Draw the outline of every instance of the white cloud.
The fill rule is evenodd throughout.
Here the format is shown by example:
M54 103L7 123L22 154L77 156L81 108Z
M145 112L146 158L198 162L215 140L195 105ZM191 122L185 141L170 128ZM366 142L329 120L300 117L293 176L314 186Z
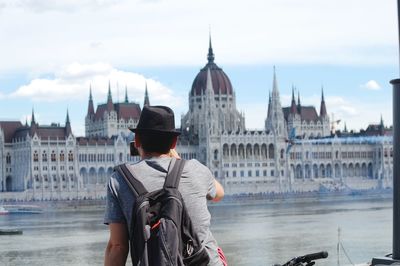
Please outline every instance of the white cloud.
M205 60L208 43L208 24L212 27L213 44L216 59L220 64L295 63L354 64L360 65L394 64L397 44L395 34L395 2L374 0L339 0L329 3L325 1L311 0L298 1L292 0L253 0L250 9L243 1L213 0L199 1L171 0L167 1L67 0L58 1L44 0L25 0L13 1L9 0L2 3L10 8L3 8L0 20L0 40L2 44L0 55L2 62L0 69L17 69L22 67L32 69L62 65L77 61L86 63L99 61L108 62L115 66L172 65L197 65ZM230 9L221 16L220 11ZM359 6L363 6L363 12L359 12Z
M64 12L75 12L83 8L99 8L111 6L121 2L120 0L59 0L55 1L51 0L0 0L0 8L13 8L29 10L38 13L51 11Z
M108 89L108 85L110 81L114 101L123 99L125 94L125 87L127 88L130 101L134 100L142 103L144 97L145 81L147 83L150 99L152 103L161 104L167 104L173 107L181 107L184 101L181 98L174 95L172 90L156 80L147 78L140 74L116 69L110 65L102 63L92 64L86 64L75 63L68 65L52 74L53 78L38 78L34 79L28 84L20 87L8 96L12 98L26 97L38 102L62 102L66 100L88 100L89 88L91 86L94 99L95 102L105 102Z
M380 90L381 88L381 87L378 83L377 81L373 80L369 80L369 81L359 87L370 90Z

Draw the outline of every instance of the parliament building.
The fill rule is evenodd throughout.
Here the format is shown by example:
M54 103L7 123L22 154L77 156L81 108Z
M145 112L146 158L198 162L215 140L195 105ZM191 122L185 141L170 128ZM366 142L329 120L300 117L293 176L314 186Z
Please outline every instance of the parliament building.
M369 126L365 131L357 133L341 132L332 132L332 122L328 115L323 90L318 113L315 106L303 106L299 94L296 99L293 88L291 106L282 107L275 68L273 74L273 80L265 110L265 124L258 130L247 130L245 123L245 115L237 110L235 90L228 76L215 62L215 58L210 38L206 64L195 77L188 95L188 112L181 117L181 134L177 148L183 159L196 159L208 167L223 185L227 195L300 192L384 189L392 186L393 153L392 132L385 127L382 120L379 124ZM105 197L105 187L115 165L140 160L129 155L129 144L133 139L133 134L127 129L137 125L141 110L140 104L129 100L126 90L124 102L113 102L110 83L106 103L95 106L90 87L87 113L85 119L85 137L74 136L67 110L65 124L40 125L33 111L30 124L17 121L0 121L0 199L21 200L95 199ZM151 105L146 86L143 105Z

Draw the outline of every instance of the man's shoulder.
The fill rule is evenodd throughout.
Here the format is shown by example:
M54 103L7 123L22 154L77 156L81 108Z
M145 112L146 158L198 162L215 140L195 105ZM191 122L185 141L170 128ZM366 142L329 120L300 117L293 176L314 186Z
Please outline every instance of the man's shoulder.
M203 169L208 169L207 167L196 159L191 159L189 160L185 160L185 168L191 168L193 167Z
M196 159L192 159L190 160L186 160L185 165L183 172L183 174L184 176L186 172L187 173L191 175L200 175L209 174L211 173L208 167L203 164L197 160Z

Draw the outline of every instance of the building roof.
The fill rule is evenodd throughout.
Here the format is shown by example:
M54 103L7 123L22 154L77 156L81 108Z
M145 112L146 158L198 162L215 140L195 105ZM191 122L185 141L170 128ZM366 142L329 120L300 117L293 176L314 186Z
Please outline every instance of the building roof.
M19 121L0 121L0 127L2 130L4 134L5 142L8 143L12 142L12 138L13 139L16 132L19 128L23 127L22 123Z
M114 109L117 113L117 118L118 120L122 118L122 119L126 120L133 119L139 119L141 113L141 109L139 104L135 103L128 103L122 102L124 103L116 103L113 105ZM96 112L94 118L95 120L99 120L103 119L104 114L107 110L107 104L101 104L97 106Z
M39 138L42 139L48 139L52 140L61 139L65 139L68 137L68 133L66 127L61 127L61 126L57 124L49 126L23 127L17 129L13 138L25 138L27 135L32 136L36 133Z
M193 95L200 95L205 93L207 81L207 73L209 69L210 71L214 94L217 95L223 94L221 95L233 94L233 89L230 80L223 70L214 63L214 56L211 44L211 37L210 41L208 57L208 62L205 67L200 70L193 82L190 94Z
M39 126L38 124L34 123L32 126L22 125L22 123L18 121L0 121L0 125L5 135L5 143L11 143L13 139L17 139L19 138L24 139L27 135L32 136L36 133L41 139L65 139L68 135L68 131L66 127L62 127L58 124L54 124L50 126Z
M114 104L114 108L117 112L118 118L119 119L129 120L130 118L135 119L139 119L141 113L141 109L139 105L140 104L134 103L116 103L118 104Z
M302 106L300 107L301 121L316 121L320 118L319 117L316 110L314 106ZM283 108L282 108L284 115L286 121L287 121L291 110L291 107L285 107Z

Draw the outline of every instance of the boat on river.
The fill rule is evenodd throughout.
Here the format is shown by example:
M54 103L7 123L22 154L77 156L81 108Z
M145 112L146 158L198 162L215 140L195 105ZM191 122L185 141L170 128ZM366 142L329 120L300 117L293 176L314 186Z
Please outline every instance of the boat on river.
M43 213L43 211L39 206L31 205L4 205L3 208L7 213L4 214L39 214Z
M8 210L7 210L2 206L0 206L0 215L5 215L9 213Z
M0 236L3 235L19 235L23 234L23 231L20 229L0 229Z

